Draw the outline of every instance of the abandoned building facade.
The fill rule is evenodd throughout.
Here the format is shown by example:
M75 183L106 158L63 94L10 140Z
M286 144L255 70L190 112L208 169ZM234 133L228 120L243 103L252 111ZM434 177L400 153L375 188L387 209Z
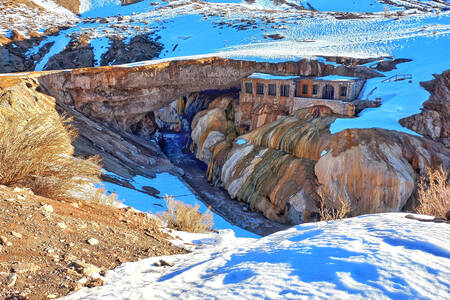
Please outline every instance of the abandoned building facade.
M254 129L267 123L272 122L281 116L291 114L297 110L314 106L328 106L334 113L350 117L355 115L355 107L351 102L357 99L365 83L365 79L333 75L324 77L278 76L258 73L254 73L248 77L241 80L241 90L239 100L240 105L243 106L245 111L250 113L246 116L240 116L242 125Z

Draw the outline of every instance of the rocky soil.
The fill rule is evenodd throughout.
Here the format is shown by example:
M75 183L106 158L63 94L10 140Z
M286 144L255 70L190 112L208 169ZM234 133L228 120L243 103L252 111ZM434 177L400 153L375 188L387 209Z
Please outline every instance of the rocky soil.
M161 231L158 222L150 219L146 213L139 213L130 208L121 209L92 202L81 201L75 202L54 200L36 196L28 189L0 187L0 299L48 299L60 297L84 287L91 287L102 285L104 272L126 262L139 260L145 257L186 253L185 250L172 246L168 240L169 236Z

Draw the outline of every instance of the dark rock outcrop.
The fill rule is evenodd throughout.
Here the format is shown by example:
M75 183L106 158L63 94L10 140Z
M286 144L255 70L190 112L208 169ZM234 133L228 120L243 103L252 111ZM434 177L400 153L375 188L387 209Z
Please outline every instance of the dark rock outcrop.
M89 43L89 39L83 38L76 38L72 39L63 51L51 57L48 62L44 68L46 70L53 70L72 69L86 67L93 67L95 62L94 61L94 54L92 46Z
M429 99L423 103L422 112L406 118L404 118L399 121L401 125L432 139L432 140L441 142L448 147L450 147L450 69L439 75L434 75L435 79L427 82L422 82L421 84L431 95Z
M150 60L158 57L163 49L162 45L154 38L148 35L138 35L134 37L127 44L122 38L116 37L111 39L111 45L107 52L102 56L101 66L117 65L142 61Z

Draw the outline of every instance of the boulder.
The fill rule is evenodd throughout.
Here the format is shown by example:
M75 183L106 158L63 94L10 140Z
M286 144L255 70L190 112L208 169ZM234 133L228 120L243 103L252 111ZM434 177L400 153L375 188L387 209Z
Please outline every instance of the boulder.
M447 169L450 165L450 149L444 147L437 143L421 138L398 132L379 129L349 129L333 135L326 147L328 153L322 156L315 165L315 173L320 185L318 192L324 200L333 203L340 200L350 202L353 215L398 211L402 210L410 199L416 188L416 182L419 175L424 174L426 166L436 167L441 164Z

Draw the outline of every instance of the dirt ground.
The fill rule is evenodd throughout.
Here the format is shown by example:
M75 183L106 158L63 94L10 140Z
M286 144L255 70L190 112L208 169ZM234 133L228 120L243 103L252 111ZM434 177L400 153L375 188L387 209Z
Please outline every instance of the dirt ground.
M144 213L140 213L130 208L116 208L95 203L82 201L74 202L53 200L36 196L30 190L17 188L13 189L0 185L0 299L51 299L66 295L83 287L93 287L103 284L102 274L124 262L139 260L146 257L186 253L185 250L173 246L166 240L169 236L159 230L159 225Z

